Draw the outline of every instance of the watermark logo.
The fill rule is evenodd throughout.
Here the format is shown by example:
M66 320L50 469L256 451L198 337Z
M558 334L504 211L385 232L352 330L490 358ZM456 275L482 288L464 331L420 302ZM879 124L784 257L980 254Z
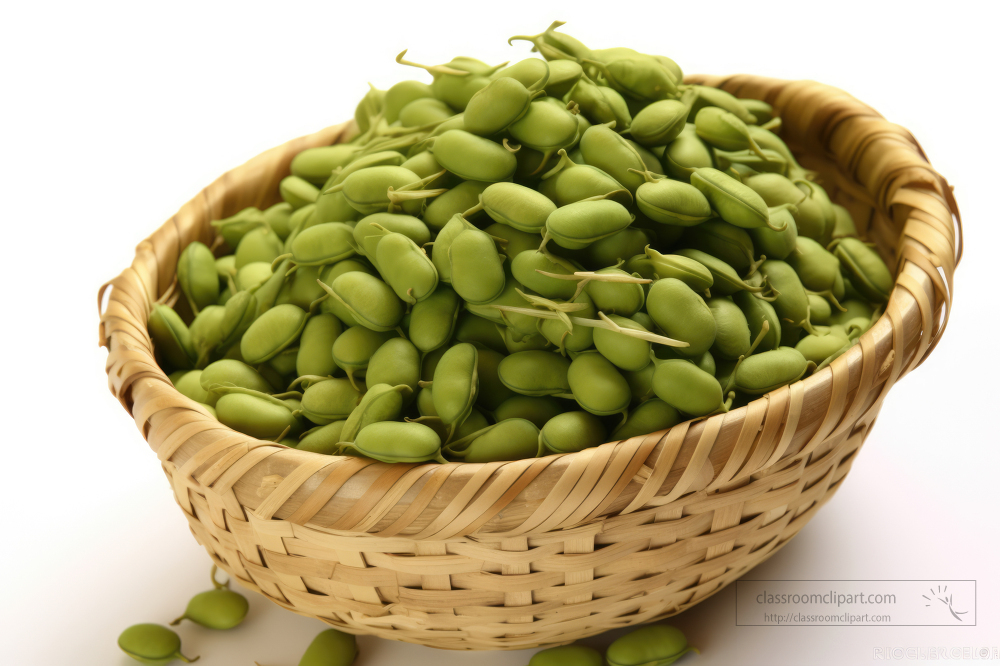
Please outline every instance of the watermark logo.
M753 626L976 626L976 580L738 580L736 584L736 625Z
M922 595L923 598L927 600L926 607L939 607L932 602L937 601L944 605L953 617L959 621L963 621L962 615L967 615L969 611L956 611L954 607L953 593L948 593L948 586L937 585L936 589L930 588L930 596Z

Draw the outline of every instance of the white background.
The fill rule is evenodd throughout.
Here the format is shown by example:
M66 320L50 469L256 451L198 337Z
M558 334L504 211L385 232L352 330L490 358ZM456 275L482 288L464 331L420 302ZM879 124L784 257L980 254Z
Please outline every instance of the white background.
M350 117L369 80L380 88L421 73L392 62L404 47L417 62L438 63L464 53L492 62L527 57L527 44L506 45L508 35L540 32L556 17L570 22L566 30L594 48L623 45L671 56L688 72L749 72L785 78L811 78L844 88L916 134L936 168L952 182L966 222L966 254L956 278L955 310L947 334L929 361L895 388L843 488L790 545L750 575L758 578L977 579L979 593L978 628L846 628L735 627L732 588L673 620L704 653L683 658L683 665L872 664L873 646L1000 646L996 401L998 264L996 39L989 3L776 2L577 2L557 9L550 3L382 2L187 3L5 3L0 15L0 130L2 277L5 290L2 454L0 540L0 659L6 664L126 665L115 645L116 634L135 621L167 622L180 613L190 595L207 588L209 560L190 534L155 458L105 384L104 350L97 348L97 287L129 264L137 244L215 177L270 147ZM207 666L292 665L322 626L251 595L251 615L241 629L221 634L183 625L184 649ZM450 653L362 637L360 664L524 665L531 653Z

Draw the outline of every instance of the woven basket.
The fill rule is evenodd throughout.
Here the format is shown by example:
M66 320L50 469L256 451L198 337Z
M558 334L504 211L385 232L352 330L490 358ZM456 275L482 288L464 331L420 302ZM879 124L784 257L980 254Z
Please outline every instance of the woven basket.
M958 208L946 181L932 169L913 136L841 90L808 81L791 82L743 75L726 78L694 77L688 79L772 103L784 120L783 136L806 167L816 170L832 199L850 209L862 235L875 244L898 278L885 313L851 350L821 372L728 413L571 454L491 464L385 464L361 458L326 456L280 447L231 431L175 390L156 363L145 323L154 301L172 287L178 255L190 241L213 242L210 222L252 205L262 208L277 201L278 184L298 150L341 141L353 125L332 127L265 152L211 184L138 247L133 265L101 289L113 287L100 323L100 343L108 348L108 383L159 458L194 535L216 563L246 587L299 614L315 617L346 631L452 649L518 649L564 643L613 628L653 621L685 610L739 578L790 540L841 485L892 384L927 358L945 328L950 307L953 272L962 252Z

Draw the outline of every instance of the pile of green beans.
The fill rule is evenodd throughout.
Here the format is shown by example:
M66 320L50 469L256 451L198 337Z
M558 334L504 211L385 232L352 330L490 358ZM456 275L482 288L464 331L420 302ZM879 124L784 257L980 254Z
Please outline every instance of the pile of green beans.
M860 240L850 213L832 200L777 135L782 123L767 103L684 82L676 62L623 47L593 50L558 30L558 22L539 35L523 36L542 57L493 66L465 56L437 66L414 65L401 54L396 61L429 71L432 84L411 80L365 94L354 115L360 132L347 143L302 150L279 187L283 202L211 222L219 236L212 248L194 241L178 258L179 309L157 303L147 322L159 361L178 390L242 433L317 453L362 455L386 462L489 462L565 453L670 427L685 419L719 413L815 372L849 349L876 320L893 287L893 276L873 247Z

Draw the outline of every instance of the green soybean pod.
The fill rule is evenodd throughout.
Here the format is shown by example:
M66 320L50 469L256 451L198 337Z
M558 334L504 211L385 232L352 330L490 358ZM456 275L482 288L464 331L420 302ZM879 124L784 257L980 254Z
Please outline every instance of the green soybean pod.
M673 141L685 127L688 110L687 106L678 100L662 100L651 103L636 114L629 129L631 136L640 144L651 147L664 146Z
M249 606L247 600L243 595L228 589L228 583L224 585L215 582L215 570L213 566L212 577L214 589L195 595L189 602L183 615L172 622L171 626L179 625L185 618L208 629L225 630L238 626L246 616Z
M754 261L754 245L750 234L745 230L718 219L711 219L699 225L685 230L684 241L690 247L704 252L722 260L740 272L747 271Z
M272 441L287 430L289 436L296 437L302 429L301 424L287 404L266 394L239 388L226 388L215 406L218 420L226 426L255 438Z
M722 295L730 295L741 290L747 290L757 292L761 291L761 287L755 287L742 280L733 268L726 262L705 252L691 248L683 248L676 251L678 255L683 256L701 263L712 273L713 279L712 292Z
M557 353L539 350L528 350L511 354L502 360L498 367L499 378L503 384L516 393L529 396L542 396L568 394L570 390L568 379L570 361Z
M651 363L641 370L636 372L632 372L626 371L622 373L629 385L632 396L632 403L641 403L655 397L652 387L652 380L655 370L655 365Z
M631 205L633 201L632 193L625 189L621 183L604 171L592 165L577 163L563 152L559 163L544 175L539 187L540 191L561 206L596 197L606 197L627 206Z
M219 345L220 349L227 349L238 341L256 318L257 302L255 295L245 291L241 291L232 296L227 302L221 321L221 341Z
M384 278L399 299L411 304L417 303L430 297L438 286L438 273L432 261L421 248L408 237L399 233L389 233L380 240L376 255L377 263Z
M702 416L710 414L723 407L722 387L715 377L687 360L679 359L654 360L656 365L653 378L652 385L656 397L686 414L693 416Z
M350 446L362 455L385 463L408 463L425 462L434 460L442 463L446 462L441 454L441 438L434 430L423 424L412 422L381 421L370 424L361 429L354 441ZM328 662L316 662L318 666Z
M761 125L771 120L774 116L773 106L761 100L753 99L744 99L740 98L739 103L754 117L756 125Z
M526 233L541 233L549 216L557 207L549 198L533 189L514 183L503 182L490 185L482 193L482 205L487 214L494 220Z
M353 236L356 246L361 249L363 254L371 257L375 253L369 251L369 247L377 247L377 243L371 246L368 242L368 237L373 236L378 239L385 233L373 225L377 225L387 231L403 234L421 246L431 241L431 233L426 224L418 218L413 216L404 214L379 212L369 215L359 220L353 229Z
M537 250L541 246L542 237L540 233L527 233L501 223L494 223L482 230L492 236L499 239L500 252L512 261L520 252ZM505 267L510 265L505 263Z
M514 395L497 406L493 413L495 419L499 422L509 419L519 418L531 421L537 428L542 428L548 420L565 411L564 407L559 399L548 396L536 396Z
M805 289L793 268L784 261L774 260L766 260L759 269L772 288L780 295L771 303L779 317L799 326L808 319L808 299Z
M285 304L276 306L260 315L250 326L244 334L240 346L242 356L247 363L253 365L266 362L297 341L309 317L307 313L295 305Z
M358 323L374 331L382 332L391 330L398 326L405 313L403 303L386 283L371 275L361 272L349 272L338 276L326 290L348 310Z
M339 167L344 167L353 160L361 149L360 146L349 144L335 144L337 145L308 148L296 154L290 165L292 175L303 179L316 186L322 186L328 181L333 171Z
M768 331L758 345L756 351L767 351L778 347L781 339L781 322L771 303L756 297L752 293L743 291L732 295L733 300L743 313L748 324L751 340L756 340L762 329L764 320L768 323Z
M412 100L399 109L397 117L402 127L422 127L443 122L454 116L454 112L447 104L433 97L425 97Z
M835 214L835 222L831 238L836 239L846 237L855 237L859 236L858 232L853 219L849 211L844 207L835 203L832 204Z
M687 123L677 137L665 147L662 156L662 161L666 174L675 179L685 182L690 182L690 170L705 167L715 167L713 154L710 148L698 137L693 123Z
M328 455L333 455L337 453L341 440L341 434L346 420L341 420L317 427L303 433L295 449Z
M637 254L643 253L645 247L649 245L653 237L653 233L640 228L630 227L590 244L584 251L585 263L592 266L606 266L610 267L628 259Z
M567 645L546 649L534 654L527 666L603 666L604 662L601 654L592 648L581 645Z
M716 324L711 311L702 298L683 282L672 277L655 281L646 297L646 310L663 333L668 337L690 343L688 347L677 347L675 352L687 358L694 358L709 350L716 338Z
M736 368L734 385L737 390L750 395L761 395L798 380L804 375L808 368L808 362L798 350L788 347L781 347L774 350L755 354L747 358Z
M210 222L211 226L222 236L229 248L236 248L244 235L251 230L266 225L262 211L255 207L247 207L230 217Z
M421 416L426 416L437 417L438 415L433 404L433 392L431 386L427 386L421 388L417 395L416 401L418 412Z
M455 237L448 250L452 286L458 295L467 302L473 304L481 304L494 300L503 292L506 277L503 267L503 259L497 252L495 243L489 235L477 229L465 229Z
M545 85L546 93L552 97L562 99L582 76L583 72L582 68L577 62L570 60L554 60L547 63L549 68L549 77Z
M853 319L860 318L871 320L874 314L875 310L871 305L862 301L853 299L846 300L841 304L845 311L832 312L831 324L846 326L847 322Z
M550 342L562 351L579 352L590 348L594 342L594 336L596 329L585 326L574 326L571 333L565 322L559 319L537 319L535 323L535 330ZM592 320L596 315L595 304L586 291L578 296L574 302L586 305L584 309L573 312L573 316Z
M796 242L796 249L787 256L786 261L796 272L805 288L814 291L821 292L828 291L838 300L844 298L845 287L841 273L841 264L838 258L813 239L806 237L797 237Z
M420 352L427 353L443 347L451 338L455 328L461 306L461 301L449 285L439 284L433 294L413 306L410 315L409 338Z
M664 279L671 278L679 280L697 292L703 292L713 286L714 280L712 272L702 263L686 256L677 254L663 255L651 247L647 247L644 255L647 261L639 261L634 264L639 273L648 278Z
M215 263L216 271L220 280L224 281L231 277L235 278L238 272L235 266L235 256L230 254L215 259Z
M607 650L606 657L609 666L666 666L673 663L689 651L698 651L689 645L685 637L679 629L666 625L650 625L631 632L614 641Z
M427 226L435 230L440 230L457 214L461 214L477 206L480 196L491 183L476 181L464 181L435 198L429 203L423 214L422 219ZM477 216L483 214L479 213L470 214L469 220L475 220Z
M745 173L752 176L757 174L770 172L784 175L788 173L788 163L782 155L770 149L760 149L759 153L750 150L728 151L713 149L717 168L725 172L735 170L741 174Z
M398 120L401 110L412 101L423 98L433 98L433 91L429 85L415 80L407 80L396 83L386 91L383 101L383 112L385 120L390 125Z
M358 650L355 636L333 629L328 629L317 635L310 644L297 666L349 666L357 660Z
M610 440L624 440L634 437L667 429L684 420L679 411L656 397L642 402L630 412L627 419L610 434Z
M591 413L586 411L572 411L559 414L548 420L542 428L538 438L538 455L569 453L575 452L602 444L606 439L606 431L601 421Z
M798 237L797 226L792 211L798 210L791 204L768 208L769 218L776 227L784 227L783 231L775 231L767 227L760 227L747 230L757 251L772 259L785 260L795 248L795 244Z
M492 183L510 179L517 167L517 161L513 154L497 143L463 130L453 129L445 132L436 138L431 151L442 166L462 179Z
M888 268L876 251L857 238L842 238L837 240L832 253L839 259L844 272L853 287L863 296L873 303L886 303L893 288L893 277Z
M720 171L712 168L697 168L691 176L691 184L702 192L711 205L725 221L742 228L753 228L765 226L775 230L782 230L769 222L768 208L763 199L754 190Z
M689 118L694 119L702 108L709 107L717 107L734 114L745 123L755 123L755 118L735 96L728 92L720 89L707 86L696 85L690 87L697 92L697 97L694 98Z
M813 294L807 294L809 306L811 324L828 325L833 324L832 319L833 314L831 305L826 299L821 296Z
M531 103L532 95L524 83L512 77L500 77L492 81L473 95L465 109L463 116L465 130L478 136L488 137L503 131L524 116Z
M348 379L333 378L317 382L307 387L303 393L301 408L304 415L311 421L319 425L324 425L348 418L361 399L361 394Z
M315 204L320 192L317 187L311 183L297 176L292 175L283 179L279 184L279 191L283 200L291 205L293 209L297 209L309 204Z
M850 343L847 333L843 327L835 325L816 332L818 333L808 335L799 340L795 348L806 360L818 365Z
M513 277L520 283L529 289L547 298L567 299L572 297L576 290L576 282L572 280L564 280L543 275L537 271L565 275L571 275L579 269L571 264L568 260L562 259L546 251L536 251L521 252L512 260L511 269Z
M742 356L749 354L751 342L750 329L746 317L740 308L730 298L717 297L706 300L716 322L716 338L710 351L714 357L730 360L734 360Z
M228 385L240 387L263 393L271 393L274 389L259 372L242 361L231 359L222 359L212 363L202 370L199 379L201 386L208 394L208 398L205 402L214 407L222 394L218 389Z
M466 463L483 463L516 460L537 457L539 430L532 422L522 419L507 419L454 442L447 447L449 455L457 458Z
M245 233L235 251L235 266L238 270L249 263L260 261L271 263L283 252L283 244L279 237L268 227L262 226Z
M348 377L352 377L356 373L367 368L372 356L382 344L398 335L393 331L378 332L363 326L350 326L334 341L332 351L333 358L337 365L348 373Z
M567 379L573 396L583 409L596 415L608 415L622 412L627 409L631 398L630 386L612 363L599 353L593 352L583 352L573 360L567 373Z
M450 247L459 234L467 230L476 230L476 227L460 214L455 214L439 232L432 247L431 259L438 272L439 280L446 283L451 283Z
M442 173L444 170L434 157L429 151L425 150L406 160L401 166L411 171L421 178L425 183L424 187L428 189L441 188L446 187L456 179L448 173Z
M147 321L147 327L155 350L168 365L177 369L185 369L193 367L196 356L189 329L180 317L171 307L161 304L156 304L151 311Z
M234 280L238 290L254 290L265 283L272 275L271 262L251 262L238 270L235 276Z
M637 205L641 211L651 219L662 224L685 226L697 225L712 217L712 209L706 196L697 188L689 184L663 178L646 182L639 186L635 193Z
M180 371L178 377L176 372L170 376L171 381L175 388L183 395L197 402L207 404L210 398L209 393L201 386L200 379L203 370L191 370L189 371Z
M511 125L508 130L513 138L522 145L543 153L543 159L539 169L543 168L548 159L559 150L568 148L577 143L581 126L576 117L566 109L565 104L551 103L543 99L531 103L528 108L526 114Z
M286 237L286 249L289 240L293 240L296 234L296 230L307 228L306 221L310 225L331 222L349 222L354 221L361 217L360 213L348 203L342 189L329 190L337 184L339 176L347 169L343 169L340 174L334 173L326 183L315 205L304 207L294 212L289 223L291 230L290 234ZM392 154L399 158L398 162L402 163L402 155L394 152Z
M760 155L762 151L751 136L745 122L734 114L717 107L705 107L698 112L695 117L695 124L697 135L710 145L718 149L726 151L736 151L751 150Z
M459 424L469 415L479 391L478 364L478 350L470 343L460 343L450 348L441 358L434 372L433 389L434 407L439 416L446 425Z
M332 264L352 256L357 252L352 242L354 238L354 229L342 222L324 222L310 227L296 234L289 247L294 261L298 266L321 266L327 264Z
M610 282L598 280L593 280L586 284L584 293L588 294L597 310L607 314L615 314L624 317L631 317L643 307L645 299L645 294L642 284L631 282ZM607 275L630 276L626 271L613 267L596 270L595 275Z
M192 308L193 313L197 314L201 308L214 304L218 298L220 289L215 257L207 246L202 243L195 241L187 246L179 257L177 267L177 276L178 284Z
M393 386L369 380L367 390L356 407L346 419L341 434L341 442L350 442L354 441L361 429L372 423L394 420L398 418L403 408L405 396L412 392L410 388L404 384Z
M477 375L479 382L479 387L476 398L476 402L479 406L488 411L493 411L503 402L515 394L501 382L498 371L499 365L506 356L491 349L479 349L477 353Z
M641 370L650 363L650 355L651 345L649 341L624 335L616 331L600 328L593 330L594 345L599 353L620 369L633 372ZM648 332L646 328L626 317L615 315L608 315L608 319L620 328Z
M409 403L411 398L415 396L420 378L420 368L421 364L420 353L415 345L405 338L400 337L389 339L379 347L371 357L368 364L365 379L370 391L375 384L384 384L395 387L403 385L410 387L410 394L402 396L405 403Z
M299 266L286 281L278 295L275 304L291 303L305 310L310 310L313 303L317 300L325 296L325 292L319 283L322 267L318 266Z
M836 223L836 212L826 190L820 185L812 181L803 179L793 181L799 189L806 193L806 198L798 204L800 214L811 209L813 211L808 223L803 219L799 224L800 235L812 238L824 246L828 245L831 241Z
M646 166L641 157L627 141L607 125L595 125L587 129L580 141L580 148L587 164L599 168L619 182L634 195L639 187L645 182L644 178L631 170L641 173L646 171Z
M379 114L381 113L385 91L379 90L369 84L370 89L362 98L355 109L354 116L355 122L362 133L368 132L372 125L373 121L380 120Z
M662 164L659 159L653 151L634 141L630 140L626 140L629 145L639 154L646 171L657 175L662 174L664 170Z
M126 629L118 638L118 646L126 654L138 662L155 666L165 666L171 662L178 659L186 663L193 663L200 657L188 658L181 653L181 641L178 635L168 628L155 624L137 624Z
M222 325L225 314L225 306L209 305L199 312L190 326L191 342L197 356L196 367L204 367L207 363L209 358L219 347L223 339L224 333Z
M459 316L454 332L453 338L457 341L470 343L479 348L488 348L502 353L506 353L506 347L502 333L498 330L498 326L488 319L475 315L470 312L463 312Z
M546 232L556 244L567 249L582 249L594 242L612 235L628 227L634 219L625 207L614 200L597 200L581 201L560 207L550 214L546 222Z
M340 185L347 202L361 214L366 215L387 210L391 203L388 193L390 188L397 191L421 181L420 177L408 169L401 166L380 165L360 169L350 174ZM420 212L424 203L422 199L405 200L401 207L406 214L413 214Z

